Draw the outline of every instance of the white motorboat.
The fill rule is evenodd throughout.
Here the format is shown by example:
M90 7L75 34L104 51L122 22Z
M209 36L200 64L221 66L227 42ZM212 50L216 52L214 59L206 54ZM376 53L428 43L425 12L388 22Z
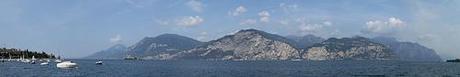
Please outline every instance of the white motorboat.
M48 62L42 62L44 63L40 63L40 65L48 65L50 63Z
M58 60L57 58L54 62L59 63L63 61L59 59Z
M103 63L103 61L98 61L97 60L96 65L102 65Z
M55 65L59 68L74 68L78 66L77 63L74 63L70 61L63 61L65 62L58 63Z

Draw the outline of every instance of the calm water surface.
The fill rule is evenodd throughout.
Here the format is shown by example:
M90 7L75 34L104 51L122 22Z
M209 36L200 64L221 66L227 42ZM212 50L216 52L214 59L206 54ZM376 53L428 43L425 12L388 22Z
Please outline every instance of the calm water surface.
M48 65L30 64L15 62L0 62L0 77L460 77L460 63L427 62L411 62L389 61L302 61L298 62L288 61L238 61L240 62L232 61L137 61L115 60L104 60L104 65L95 65L96 60L71 60L79 64L79 67L74 69L62 69L56 68L55 63L51 63Z

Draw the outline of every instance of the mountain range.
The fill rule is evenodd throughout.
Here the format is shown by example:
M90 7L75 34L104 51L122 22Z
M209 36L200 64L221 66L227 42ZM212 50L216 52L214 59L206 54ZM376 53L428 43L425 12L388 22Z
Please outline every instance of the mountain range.
M383 44L387 46L393 50L403 61L440 61L442 60L438 54L432 49L428 48L417 43L409 42L401 42L396 39L397 38L387 37L374 37L376 38L372 38L372 41Z
M300 51L295 48L292 41L284 37L277 35L271 34L253 29L249 29L247 30L242 30L232 35L225 36L222 38L208 42L205 44L199 47L176 54L175 57L178 59L195 59L216 60L284 60L300 58L299 55Z
M84 58L91 59L119 59L125 56L127 48L125 45L119 44L117 44L105 50L100 51L86 57Z
M309 48L308 49L306 54L302 55L304 59L313 60L398 60L399 58L390 48L382 44L373 42L369 39L362 37L358 36L354 36L356 37L348 38L343 38L339 39L335 38L331 38L320 43L315 44Z
M201 42L191 38L175 34L164 34L154 37L147 37L135 44L128 47L120 45L116 45L106 50L98 52L86 58L115 58L119 59L123 58L123 55L131 55L145 59L158 60L237 60L317 60L393 60L416 61L439 61L441 60L435 51L416 43L402 42L385 38L376 37L371 39L363 37L357 36L349 38L333 38L325 39L313 35L297 36L281 36L254 29L245 29L218 39L205 42Z
M145 58L146 59L159 59L168 58L168 56L176 53L196 47L202 44L203 43L194 39L183 36L182 36L175 34L163 34L156 37L147 37L143 39L139 42L134 45L129 47L127 51L128 55L131 55Z

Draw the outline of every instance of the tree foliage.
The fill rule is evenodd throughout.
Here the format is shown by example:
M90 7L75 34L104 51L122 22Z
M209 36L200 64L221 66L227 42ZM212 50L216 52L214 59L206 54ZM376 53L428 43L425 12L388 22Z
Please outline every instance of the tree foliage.
M23 57L26 58L32 58L32 56L33 56L38 59L45 58L56 58L53 54L49 54L42 51L43 52L33 51L29 51L28 49L24 50L13 48L0 48L0 60L1 58L5 59L10 58L15 59Z

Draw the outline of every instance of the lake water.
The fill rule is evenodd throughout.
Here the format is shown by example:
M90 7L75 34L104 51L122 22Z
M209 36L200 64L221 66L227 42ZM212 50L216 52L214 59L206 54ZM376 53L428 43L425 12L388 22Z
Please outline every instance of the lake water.
M30 64L15 62L0 62L0 77L460 77L460 63L427 62L411 62L389 61L301 61L297 62L289 61L137 61L115 60L104 60L104 65L95 65L96 60L71 60L79 64L79 68L69 69L62 69L56 68L55 62L48 65L42 66L38 64Z

